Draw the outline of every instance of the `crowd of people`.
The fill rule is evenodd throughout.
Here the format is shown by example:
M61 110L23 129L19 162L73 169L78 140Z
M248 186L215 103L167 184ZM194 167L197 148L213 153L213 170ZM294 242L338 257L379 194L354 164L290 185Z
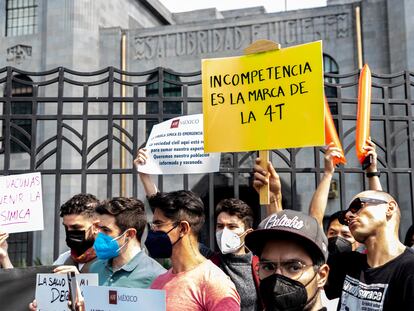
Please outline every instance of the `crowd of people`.
M324 160L324 174L311 200L308 213L283 208L280 178L271 162L263 163L257 158L254 168L253 186L257 191L265 185L269 185L270 203L266 209L266 215L257 228L253 228L254 216L252 208L237 198L227 198L218 203L215 210L215 231L218 253L199 243L199 235L205 220L205 210L202 200L195 193L185 190L160 193L148 174L139 173L154 218L148 223L144 203L137 199L119 197L101 201L91 194L77 194L61 206L60 215L66 234L66 243L70 250L60 255L54 263L56 273L98 273L99 285L166 290L166 310L192 311L197 310L266 310L412 310L414 305L414 251L411 247L414 241L414 228L410 227L403 245L398 236L401 215L397 200L382 190L377 169L377 157L374 144L368 139L367 150L372 162L366 170L369 188L355 195L346 209L330 215L325 215L330 185L335 169L333 160L341 152L331 145L326 148ZM0 232L0 265L4 268L13 268L7 252L7 234ZM137 166L145 164L147 158L146 149L140 149L134 162ZM80 296L75 307L79 310L84 310L84 302ZM159 262L165 258L169 259L170 266L164 268ZM34 301L28 305L28 310L36 310L38 302ZM322 230L324 219L328 219L326 231Z

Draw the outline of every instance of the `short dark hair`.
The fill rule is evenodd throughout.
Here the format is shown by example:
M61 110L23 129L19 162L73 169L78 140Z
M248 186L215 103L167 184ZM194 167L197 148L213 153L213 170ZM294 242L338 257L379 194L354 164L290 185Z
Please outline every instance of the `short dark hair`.
M342 215L345 212L343 211L338 211L334 213L328 217L328 219L326 227L326 231L328 231L330 226L331 226L331 223L336 220L340 220L339 219Z
M229 199L224 199L219 202L216 207L216 218L220 213L224 212L232 216L235 216L242 220L245 226L245 229L252 229L254 216L252 208L242 200L234 198L227 198Z
M143 202L135 198L116 197L109 200L101 201L96 208L96 212L100 215L110 215L115 217L115 223L118 228L123 232L130 228L136 229L136 236L138 241L140 241L147 223L146 219L145 210Z
M85 215L89 217L93 217L95 213L95 208L99 201L94 195L90 194L85 194L81 193L75 195L63 204L61 205L60 210L60 217L73 214L81 215Z
M204 205L199 196L190 191L184 190L176 191L164 193L158 193L148 198L149 203L153 209L157 208L161 210L164 216L176 222L183 221L187 221L190 225L194 234L198 235L205 221Z

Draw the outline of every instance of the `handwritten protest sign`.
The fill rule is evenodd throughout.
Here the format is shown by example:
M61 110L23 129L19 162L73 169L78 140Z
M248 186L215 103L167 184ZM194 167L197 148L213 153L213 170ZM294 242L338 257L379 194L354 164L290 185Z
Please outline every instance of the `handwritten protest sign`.
M323 88L322 43L319 41L311 43L278 50L236 57L209 59L202 59L202 78L205 152L222 152L229 151L233 152L324 145L324 109Z
M71 310L68 308L69 294L68 274L37 274L36 283L36 300L38 305L38 309L42 311L64 311ZM92 274L84 273L76 275L76 281L80 288L82 293L87 286L98 286L98 274Z
M43 230L43 211L42 190L41 177L40 173L27 173L29 174L13 175L0 177L0 229L9 233Z
M100 310L105 311L128 311L132 310L137 311L166 311L166 300L165 291L161 290L130 288L115 287L95 286L88 286L84 288L84 296L86 311Z
M200 173L216 172L219 170L220 158L220 153L204 153L203 124L203 118L202 114L196 114L176 118L163 122L154 126L148 139L146 147L149 154L146 164L138 167L139 172L151 174L177 174Z

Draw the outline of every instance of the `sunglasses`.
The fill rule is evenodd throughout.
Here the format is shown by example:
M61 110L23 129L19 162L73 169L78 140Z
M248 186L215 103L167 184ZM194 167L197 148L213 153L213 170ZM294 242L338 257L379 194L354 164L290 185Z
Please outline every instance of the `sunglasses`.
M353 200L349 205L348 209L342 212L342 214L338 217L338 221L343 225L348 225L348 221L346 217L347 212L349 211L355 214L362 208L367 205L374 205L385 204L389 202L384 200L379 199L363 197L358 197Z

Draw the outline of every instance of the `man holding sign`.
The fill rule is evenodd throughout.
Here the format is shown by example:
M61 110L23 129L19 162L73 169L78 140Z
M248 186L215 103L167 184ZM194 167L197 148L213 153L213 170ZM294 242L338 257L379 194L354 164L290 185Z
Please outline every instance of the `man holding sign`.
M92 247L98 231L95 225L99 221L96 216L95 209L99 201L94 195L81 193L73 196L63 204L60 209L60 215L66 234L66 241L67 245L70 249L62 254L54 261L53 265L58 265L59 267L55 268L53 272L63 274L68 272L85 273L89 272L89 268L96 260L96 254ZM35 300L29 304L29 310L36 311L37 307L37 302Z

